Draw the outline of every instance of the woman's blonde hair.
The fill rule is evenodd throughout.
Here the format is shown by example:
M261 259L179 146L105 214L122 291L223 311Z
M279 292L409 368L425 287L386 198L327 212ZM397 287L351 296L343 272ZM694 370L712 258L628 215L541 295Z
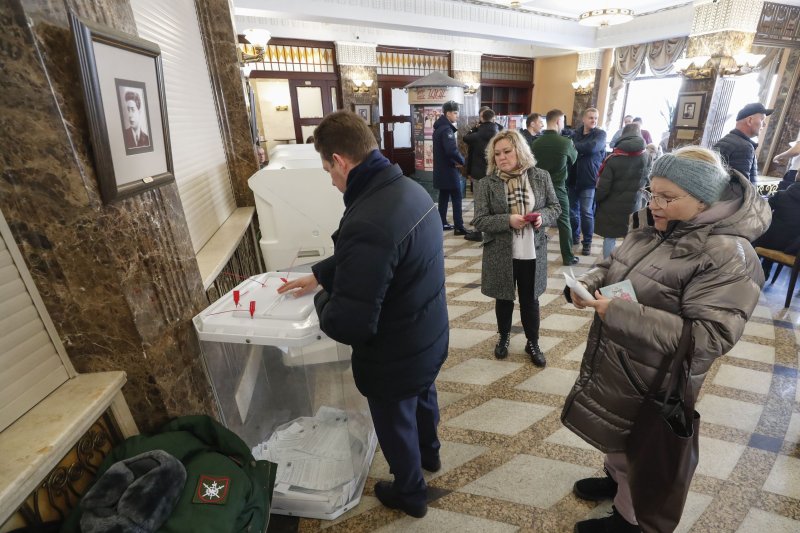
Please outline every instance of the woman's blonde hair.
M727 173L727 170L721 161L719 154L716 152L699 146L689 145L678 149L672 152L674 156L701 161L715 165Z
M516 152L518 163L521 168L530 168L536 166L536 161L527 142L518 131L506 129L496 134L489 142L486 149L485 156L487 163L487 175L492 175L496 173L497 169L495 161L494 150L496 143L504 139L509 141Z

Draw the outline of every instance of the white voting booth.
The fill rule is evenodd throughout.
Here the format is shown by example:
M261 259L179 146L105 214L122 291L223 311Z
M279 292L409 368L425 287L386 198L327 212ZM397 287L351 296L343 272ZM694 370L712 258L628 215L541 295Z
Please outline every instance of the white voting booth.
M297 265L314 263L333 254L333 245L330 236L337 228L344 210L342 195L332 184L329 174L323 170L319 155L310 144L296 145L278 145L270 154L270 163L251 177L248 183L254 193L262 236L260 242L263 257L268 271L286 268L292 264Z
M199 337L204 361L223 422L252 448L255 458L277 462L278 468L271 513L323 519L334 519L358 504L377 443L366 400L356 389L352 374L349 347L335 342L321 333L311 294L298 298L278 295L276 291L288 274L284 272L271 272L249 278L193 319ZM302 274L289 274L289 280Z

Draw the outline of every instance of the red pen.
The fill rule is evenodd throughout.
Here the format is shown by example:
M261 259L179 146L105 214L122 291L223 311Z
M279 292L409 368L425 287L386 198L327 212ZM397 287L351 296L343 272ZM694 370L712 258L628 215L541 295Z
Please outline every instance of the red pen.
M288 276L289 276L294 265L294 264L299 256L301 249L299 249L286 272L286 277L282 277L280 278L283 283L287 283L288 281Z

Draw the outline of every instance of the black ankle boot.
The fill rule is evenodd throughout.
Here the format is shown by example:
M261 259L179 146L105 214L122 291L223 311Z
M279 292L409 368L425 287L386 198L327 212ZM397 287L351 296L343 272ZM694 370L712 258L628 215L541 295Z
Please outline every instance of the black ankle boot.
M624 519L614 507L612 507L612 513L608 516L604 518L586 520L576 523L574 529L574 533L642 533L638 525L631 524Z
M595 477L582 479L575 483L573 489L573 493L579 498L590 501L612 500L616 496L618 485L611 476L606 473L606 477L600 478Z
M505 359L508 355L508 348L510 341L510 333L505 333L507 334L500 333L498 341L495 347L494 352L495 357L499 359Z
M535 366L540 367L546 367L546 359L543 352L538 345L538 342L528 340L525 347L525 351L531 358L531 360Z

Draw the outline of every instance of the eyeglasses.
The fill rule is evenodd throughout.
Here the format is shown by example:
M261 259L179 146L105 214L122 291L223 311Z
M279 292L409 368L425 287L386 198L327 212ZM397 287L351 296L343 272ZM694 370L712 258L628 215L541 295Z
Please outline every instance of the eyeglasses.
M652 202L661 209L667 209L671 203L681 199L689 197L691 195L686 195L673 198L668 198L661 196L652 194L651 192L645 189L640 189L641 194L642 192L643 197L648 204Z

